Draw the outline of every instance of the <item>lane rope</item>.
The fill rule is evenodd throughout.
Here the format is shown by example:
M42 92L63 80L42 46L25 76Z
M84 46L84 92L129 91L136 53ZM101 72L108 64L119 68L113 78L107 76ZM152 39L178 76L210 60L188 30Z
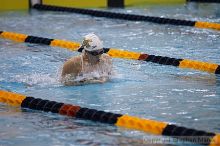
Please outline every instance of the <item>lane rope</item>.
M220 134L208 132L200 130L192 129L171 124L164 122L153 120L136 117L127 115L117 114L109 112L101 111L95 109L91 109L82 107L75 105L67 104L54 101L46 100L38 98L31 97L20 94L10 92L2 90L0 90L0 102L3 103L14 106L21 106L22 108L26 108L36 110L47 112L57 113L58 114L65 115L82 119L105 123L108 124L112 124L116 126L130 129L137 130L156 135L160 135L169 136L183 140L194 142L200 144L212 146L220 146ZM202 143L198 141L190 141L190 139L194 139L197 138L203 138Z
M220 30L220 24L218 23L208 22L196 21L182 20L166 18L139 15L131 14L120 13L104 11L90 9L74 8L66 7L56 6L48 5L36 4L32 7L38 10L56 11L67 12L82 14L98 17L104 17L114 19L118 19L134 21L144 21L156 23L161 24L168 24L175 25L190 26L200 28L202 28Z
M129 59L151 62L163 65L169 65L181 68L185 68L202 71L216 74L220 74L220 65L213 63L199 61L186 59L181 59L173 58L162 56L153 55L140 53L128 51L123 50L114 48L104 48L104 52L108 54L112 57L116 58ZM48 45L50 46L57 47L66 48L72 51L76 51L80 52L83 50L77 49L80 47L80 43L69 41L53 39L46 38L33 36L29 36L24 34L16 33L12 32L0 31L0 37L7 39L13 40L19 42L31 43Z
M187 0L187 2L192 2L205 3L220 3L220 0Z

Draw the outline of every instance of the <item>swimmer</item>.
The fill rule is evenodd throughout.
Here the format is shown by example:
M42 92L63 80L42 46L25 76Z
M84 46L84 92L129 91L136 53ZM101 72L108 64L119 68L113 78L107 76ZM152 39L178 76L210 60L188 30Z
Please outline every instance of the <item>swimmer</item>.
M65 62L62 69L61 82L65 85L77 85L89 83L103 83L109 80L110 76L112 73L112 62L111 57L107 54L104 53L103 44L99 37L92 33L85 36L82 43L81 47L78 49L82 49L82 54L71 58Z

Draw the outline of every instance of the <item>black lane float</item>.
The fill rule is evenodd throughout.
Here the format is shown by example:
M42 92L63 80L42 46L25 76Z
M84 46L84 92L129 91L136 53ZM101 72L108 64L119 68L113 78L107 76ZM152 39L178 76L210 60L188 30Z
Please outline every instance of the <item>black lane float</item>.
M97 10L90 9L74 8L57 6L48 5L36 4L32 7L38 10L56 11L67 12L82 14L98 17L104 17L114 19L119 19L133 21L143 21L156 23L161 24L167 24L176 25L189 26L193 27L211 29L220 30L220 24L218 23L207 22L199 21L182 20L166 18L139 15L131 14L120 13L112 12Z
M136 117L127 115L119 114L112 113L98 110L81 107L77 105L66 104L61 102L51 101L38 98L31 97L20 94L10 92L2 90L0 90L0 102L8 104L12 106L21 106L19 107L48 112L57 113L63 115L65 115L91 121L100 122L108 124L112 124L116 126L130 129L137 130L156 135L160 135L169 136L180 139L180 140L192 142L204 145L215 146L220 146L220 134L208 132L200 130L185 128L187 127L182 127L164 122L153 120Z
M220 74L220 65L213 63L199 61L187 59L181 59L173 58L162 56L153 55L128 51L112 48L104 48L105 53L109 54L111 57L127 59L139 60L149 62L151 62L163 65L168 65L175 66L181 68L187 68L202 71L216 74ZM16 33L12 32L0 31L0 37L7 39L13 40L19 42L31 43L49 45L55 47L67 48L68 49L72 51L76 51L80 52L83 50L77 49L80 47L80 43L69 41L53 39L46 38L33 36L29 36L24 34Z

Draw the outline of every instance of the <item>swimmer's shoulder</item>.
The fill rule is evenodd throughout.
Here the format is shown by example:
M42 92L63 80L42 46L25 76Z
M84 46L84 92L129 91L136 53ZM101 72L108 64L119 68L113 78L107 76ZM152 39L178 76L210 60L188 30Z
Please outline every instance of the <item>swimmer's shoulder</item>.
M81 55L77 55L79 56L75 56L67 60L66 62L71 63L72 63L76 64L81 63Z
M102 58L106 60L110 60L113 59L109 56L111 55L106 54L105 52L103 55L102 53Z
M81 65L81 56L79 55L80 56L75 56L69 59L64 63L62 73L63 76L67 74L78 74L79 71L80 73Z
M104 53L104 55L103 53L101 58L103 58L101 60L105 63L109 65L112 65L112 60L111 56L107 55L109 54Z

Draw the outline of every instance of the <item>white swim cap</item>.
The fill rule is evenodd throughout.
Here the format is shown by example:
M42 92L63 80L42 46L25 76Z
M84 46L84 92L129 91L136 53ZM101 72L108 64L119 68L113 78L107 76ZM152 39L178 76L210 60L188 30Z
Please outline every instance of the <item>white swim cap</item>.
M85 50L89 51L93 51L103 49L103 43L98 36L93 33L89 33L91 34L86 35L83 40L82 44L81 48L82 46Z

